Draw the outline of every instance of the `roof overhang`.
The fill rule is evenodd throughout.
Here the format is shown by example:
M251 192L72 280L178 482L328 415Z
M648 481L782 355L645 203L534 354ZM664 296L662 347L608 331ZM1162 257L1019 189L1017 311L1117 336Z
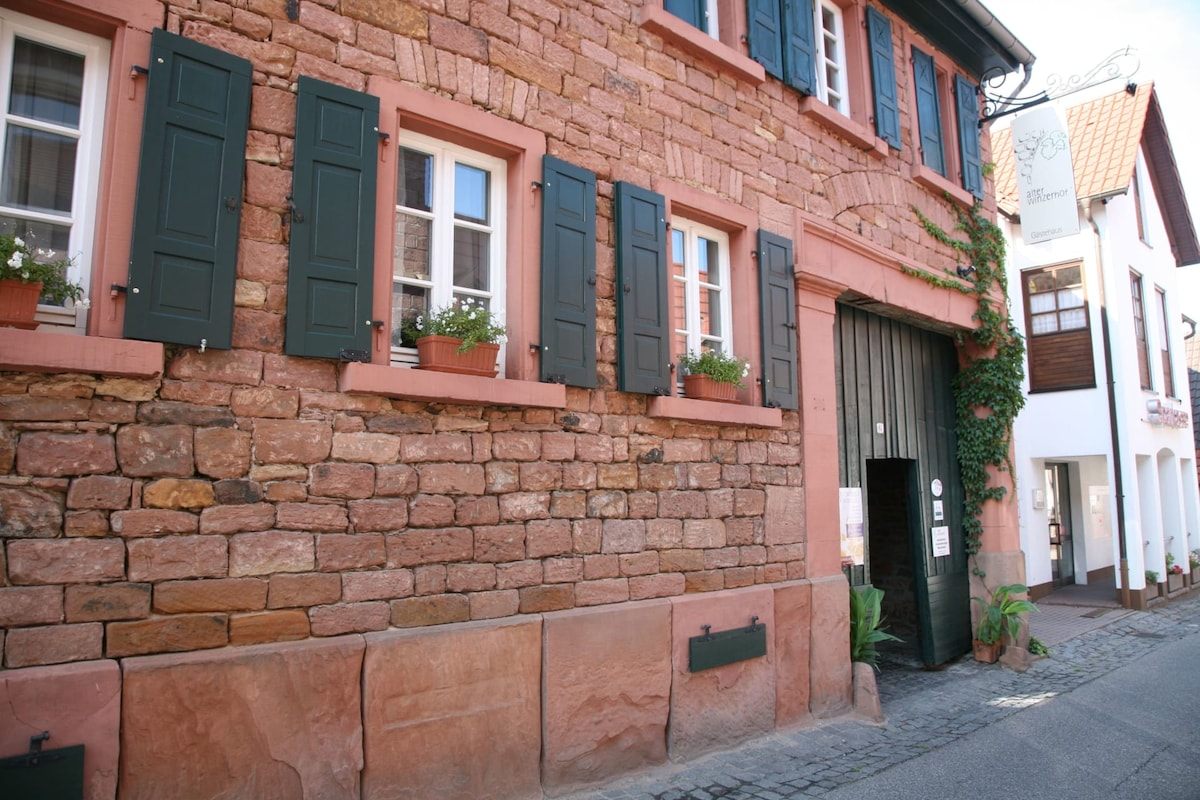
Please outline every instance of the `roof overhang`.
M990 70L1006 73L1015 71L1019 65L1030 66L1034 60L1033 54L989 11L977 0L883 0L884 4L907 21L941 51L948 55L978 79Z

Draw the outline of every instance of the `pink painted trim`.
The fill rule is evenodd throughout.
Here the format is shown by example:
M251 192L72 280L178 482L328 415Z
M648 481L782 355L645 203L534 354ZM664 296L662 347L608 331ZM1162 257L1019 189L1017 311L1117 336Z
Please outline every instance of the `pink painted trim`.
M836 110L812 96L802 98L800 105L800 112L827 129L841 136L860 149L880 158L885 158L889 152L889 147L885 141L876 136L872 130Z
M160 343L3 328L0 332L0 369L50 373L73 372L130 377L153 378L162 374L164 362L164 346Z
M653 418L664 418L719 425L738 425L769 428L780 428L783 424L782 411L777 408L770 408L730 403L716 402L676 397L655 396L649 398L647 416Z
M647 2L641 9L641 27L680 47L693 55L723 67L723 71L730 71L737 77L757 85L766 81L765 69L758 63L665 10L661 4Z
M561 408L566 408L566 387L562 385L519 380L510 380L427 371L373 364L349 363L343 367L339 380L339 390L343 392L359 392L404 399L463 404Z
M972 207L976 198L970 192L922 164L913 164L911 168L911 180L941 196L944 191L956 203L966 208Z

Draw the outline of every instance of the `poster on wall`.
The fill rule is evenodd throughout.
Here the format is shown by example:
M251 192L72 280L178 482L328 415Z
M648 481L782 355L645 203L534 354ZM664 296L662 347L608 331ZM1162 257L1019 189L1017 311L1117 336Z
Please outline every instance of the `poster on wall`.
M861 487L840 487L839 492L839 500L841 543L841 557L844 563L852 562L856 567L864 564L864 519Z

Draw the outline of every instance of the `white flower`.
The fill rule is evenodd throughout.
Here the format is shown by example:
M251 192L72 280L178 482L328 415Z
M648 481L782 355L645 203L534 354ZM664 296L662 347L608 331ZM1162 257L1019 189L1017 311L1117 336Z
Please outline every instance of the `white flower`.
M19 269L22 265L25 255L19 250L15 250L7 263L11 267Z
M25 244L24 240L20 237L14 237L14 244L19 248L24 248Z
M91 307L91 299L81 299L76 301L75 305L86 309Z
M424 330L424 319L422 315L418 315L415 321L415 325L418 330Z
M744 365L743 370L742 377L747 377L750 371L750 367L747 361Z

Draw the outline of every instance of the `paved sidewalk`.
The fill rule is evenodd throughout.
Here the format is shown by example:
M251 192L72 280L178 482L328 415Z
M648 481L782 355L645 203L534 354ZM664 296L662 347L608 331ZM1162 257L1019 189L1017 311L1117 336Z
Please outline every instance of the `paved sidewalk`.
M1056 623L1062 636L1090 627L1093 621L1102 625L1051 645L1051 656L1036 661L1025 674L992 665L982 665L965 656L936 672L889 662L879 677L879 687L886 723L877 725L854 718L844 718L759 738L734 749L709 755L686 764L670 764L594 791L570 795L571 800L774 800L819 796L955 741L968 734L1054 696L1068 692L1174 641L1200 632L1200 591L1176 601L1140 612L1111 609L1097 618L1046 620L1030 622L1036 636L1047 642ZM1042 606L1039 614L1059 615L1062 607Z

